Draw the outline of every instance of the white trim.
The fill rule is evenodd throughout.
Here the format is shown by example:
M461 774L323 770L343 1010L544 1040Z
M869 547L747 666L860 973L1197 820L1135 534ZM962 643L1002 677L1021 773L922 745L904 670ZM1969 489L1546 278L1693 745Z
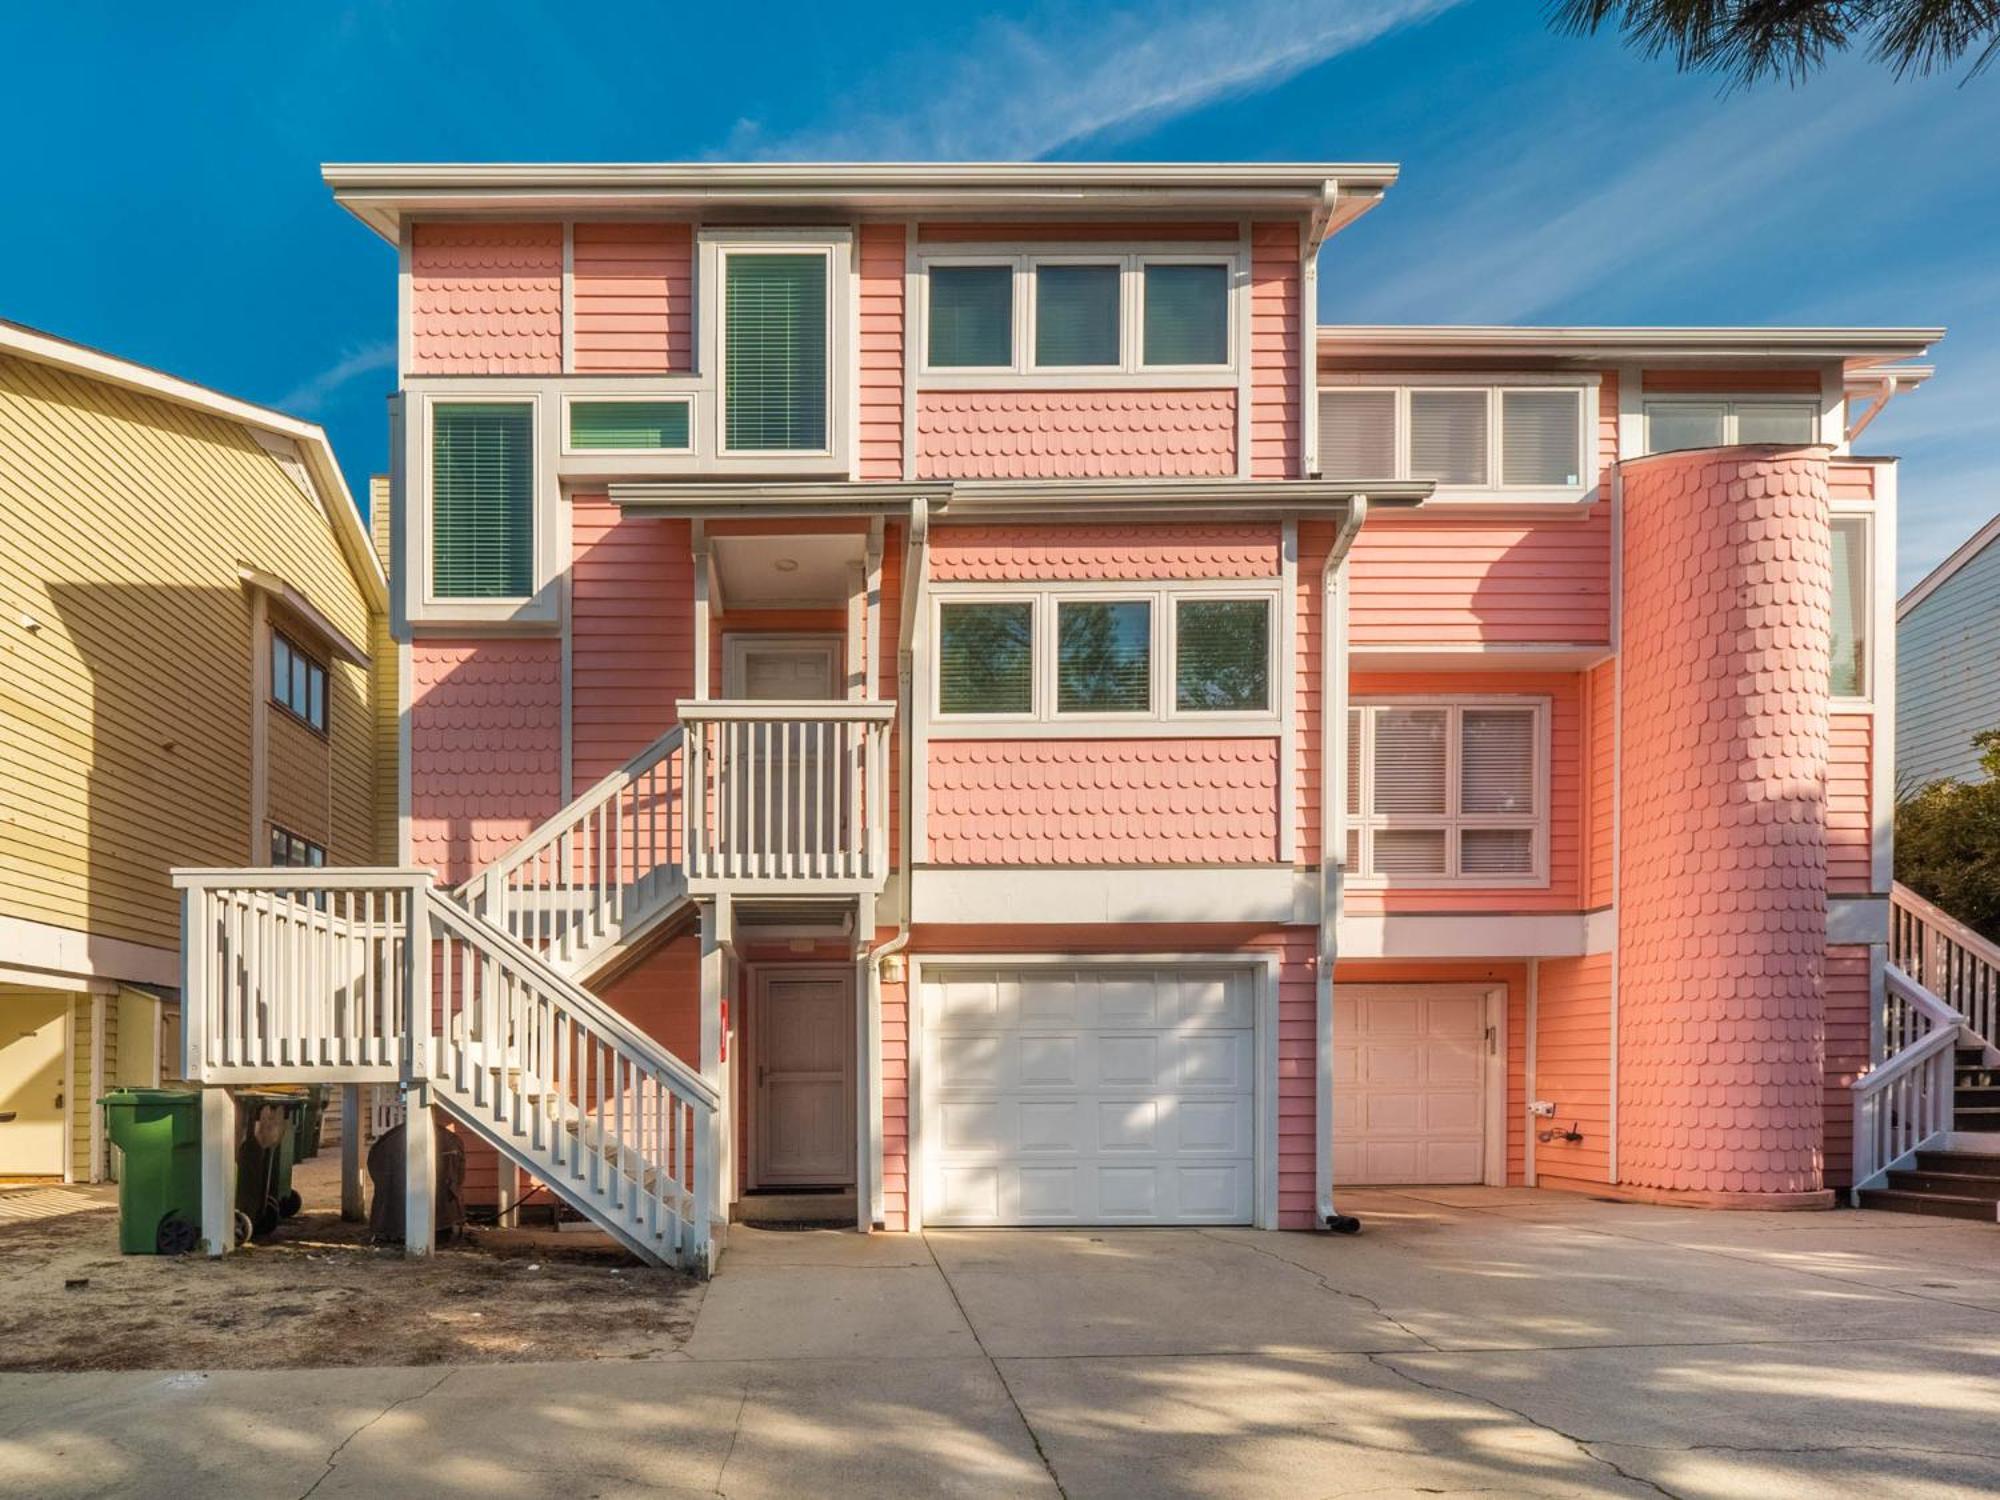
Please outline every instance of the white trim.
M66 976L178 988L180 981L178 950L97 935L92 932L0 914L0 950L10 966L47 971L53 976Z
M413 665L413 645L406 637L396 644L397 660L396 686L397 706L397 799L395 863L406 868L412 863L413 781L413 729L411 692Z
M1317 342L1323 358L1339 359L1371 355L1475 356L1501 358L1561 356L1607 362L1742 359L1752 367L1845 358L1867 363L1918 357L1946 335L1943 328L1680 326L1638 326L1378 325L1319 325Z
M1348 655L1353 670L1360 673L1441 672L1574 673L1588 670L1610 659L1614 649L1607 643L1440 642L1429 643L1369 643L1350 646Z
M1336 924L1340 961L1355 959L1477 959L1579 958L1593 952L1591 924L1584 913L1409 913L1360 915L1342 912Z
M1296 863L1299 843L1298 772L1300 749L1297 719L1298 595L1299 536L1296 518L1282 522L1280 592L1274 634L1277 645L1275 683L1279 724L1278 856L1282 863ZM1177 672L1169 677L1170 690L1177 682ZM1172 636L1177 640L1177 618Z
M1850 695L1830 692L1829 710L1837 714L1875 714L1882 681L1880 656L1885 636L1893 642L1894 624L1889 620L1885 631L1884 562L1893 559L1893 547L1884 548L1879 541L1884 517L1877 505L1829 504L1829 533L1840 523L1858 524L1861 534L1863 598L1860 624L1867 634L1862 642L1859 691ZM1889 571L1889 592L1893 594L1893 570Z
M495 378L465 378L442 381L409 382L405 394L411 405L405 420L405 504L397 517L408 574L401 591L410 624L559 624L558 591L551 586L562 568L557 549L557 509L559 494L554 457L559 447L560 404L552 394L560 387L544 382L524 383ZM525 406L530 410L534 449L530 513L530 576L527 594L501 598L440 596L435 593L435 560L432 553L433 420L437 405Z
M1252 1096L1255 1115L1253 1227L1277 1229L1279 1146L1278 1001L1280 956L1267 950L1199 953L1174 952L1101 954L1021 953L911 955L908 980L909 1082L908 1196L910 1232L922 1231L922 1185L926 1169L923 1120L929 1111L923 1068L923 991L926 971L972 968L976 969L1069 968L1223 969L1250 972L1255 986L1253 1035L1258 1067Z
M398 225L395 241L397 248L397 300L396 343L398 386L402 385L414 371L413 258L413 223L406 221Z
M112 997L91 994L88 998L90 1009L90 1040L89 1097L85 1102L89 1110L90 1161L86 1180L93 1184L104 1180L106 1173L107 1147L102 1116L96 1102L105 1094L104 1062L106 1027L106 1006Z
M1526 983L1524 1013L1524 1104L1538 1098L1539 959L1530 958L1526 966ZM1538 1172L1535 1114L1524 1107L1522 1123L1524 1158L1523 1185L1530 1188L1537 1186Z
M62 1137L62 1180L66 1185L75 1183L74 1098L76 1063L76 997L73 993L65 1001L63 1042Z
M1899 525L1899 468L1891 462L1875 465L1875 490L1871 528L1872 581L1870 663L1872 675L1871 795L1870 804L1872 821L1871 888L1886 894L1893 886L1893 852L1896 763L1898 608L1894 594Z
M1112 924L1205 922L1291 924L1300 910L1300 876L1288 865L1216 865L1196 867L946 867L921 864L914 872L911 921L924 924L977 925L995 922Z
M1298 347L1300 461L1299 476L1318 474L1318 365L1316 340L1304 335L1316 325L1318 298L1317 271L1318 260L1310 221L1299 225L1300 249L1300 266L1296 320L1299 332ZM1249 397L1246 381L1245 401Z
M1232 285L1232 306L1235 319L1232 354L1236 364L1235 397L1235 477L1247 481L1253 477L1254 341L1254 222L1246 216L1236 225L1236 241L1246 273Z
M1624 364L1616 368L1618 401L1617 434L1617 458L1619 462L1644 456L1646 452L1646 424L1644 408L1643 368L1635 364Z

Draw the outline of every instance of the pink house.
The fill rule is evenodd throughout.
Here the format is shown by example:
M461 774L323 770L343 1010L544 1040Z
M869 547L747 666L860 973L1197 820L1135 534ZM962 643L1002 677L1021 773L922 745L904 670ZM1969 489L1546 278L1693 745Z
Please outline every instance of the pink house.
M1948 1145L1951 1066L1971 1022L1893 964L1889 808L1896 465L1855 440L1940 330L1315 327L1319 276L1340 274L1339 232L1380 202L1397 175L1385 165L693 166L329 166L334 197L399 254L392 570L402 689L399 870L187 874L191 1076L214 1084L281 1073L408 1087L466 1140L474 1204L565 1201L646 1254L709 1264L731 1219L824 1219L889 1231L972 1225L1328 1224L1349 1185L1518 1184L1722 1207L1820 1207ZM432 1115L412 1112L412 1208L422 1208Z

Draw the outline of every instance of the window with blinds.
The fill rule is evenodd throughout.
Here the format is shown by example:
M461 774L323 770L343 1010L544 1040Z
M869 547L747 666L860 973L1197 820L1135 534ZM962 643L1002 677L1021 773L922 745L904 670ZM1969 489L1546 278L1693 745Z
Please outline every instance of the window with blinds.
M730 452L824 452L828 447L828 256L820 251L748 252L737 250L724 256L723 356L724 448Z
M1741 443L1809 444L1818 441L1819 415L1817 405L1810 401L1737 401L1717 397L1648 401L1645 406L1647 452L1658 453Z
M679 398L658 400L574 400L568 408L568 438L570 449L581 451L686 451L691 445L690 402Z
M1546 879L1547 772L1541 752L1545 707L1537 702L1358 703L1349 709L1346 807L1350 821L1347 854L1349 874L1417 884L1532 884Z
M1014 362L1013 338L1014 266L1010 263L993 265L938 265L930 267L927 278L927 361L932 368L1011 368Z
M1165 263L1148 263L1142 267L1142 363L1148 366L1217 366L1229 363L1228 268L1221 264Z
M1057 603L1057 709L1058 713L1143 714L1151 708L1151 603L1145 600L1105 602L1064 600Z
M1501 393L1501 481L1503 485L1557 488L1577 486L1581 480L1581 408L1574 392L1559 390L1508 390Z
M1121 266L1117 264L1060 264L1039 264L1035 268L1035 364L1045 367L1117 367L1121 362L1120 306L1121 298Z
M1490 396L1486 391L1413 389L1409 395L1409 478L1432 480L1441 485L1481 485L1488 482L1488 427Z
M940 604L938 614L938 710L941 715L1026 715L1034 713L1034 603L1024 601L947 601Z
M1185 713L1266 712L1271 708L1271 603L1267 599L1219 600L1184 598L1175 603L1175 708Z
M1871 611L1869 522L1865 516L1834 516L1831 525L1833 602L1831 624L1831 659L1830 692L1835 697L1865 698L1871 691L1867 667Z
M446 599L497 599L526 597L533 589L533 516L535 487L534 406L527 402L441 402L431 405L432 436L430 506L433 596Z
M1330 390L1322 393L1319 402L1319 467L1322 474L1339 479L1395 478L1398 473L1396 416L1397 394L1389 390Z
M1441 488L1511 490L1535 494L1582 491L1595 481L1587 452L1589 389L1577 385L1461 387L1410 385L1375 387L1328 386L1321 391L1318 409L1318 469L1328 477L1431 480Z

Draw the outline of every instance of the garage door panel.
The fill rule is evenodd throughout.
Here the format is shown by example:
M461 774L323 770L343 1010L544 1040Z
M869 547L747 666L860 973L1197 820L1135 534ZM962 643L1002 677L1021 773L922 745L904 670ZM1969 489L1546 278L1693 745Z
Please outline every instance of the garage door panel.
M1336 987L1332 1160L1337 1185L1477 1183L1484 1180L1487 1103L1486 998L1482 989L1384 985Z
M1250 1222L1255 1211L1255 984L1240 972L1078 968L946 971L925 977L924 1006L927 1120L933 1122L925 1220L941 1224L1122 1224Z

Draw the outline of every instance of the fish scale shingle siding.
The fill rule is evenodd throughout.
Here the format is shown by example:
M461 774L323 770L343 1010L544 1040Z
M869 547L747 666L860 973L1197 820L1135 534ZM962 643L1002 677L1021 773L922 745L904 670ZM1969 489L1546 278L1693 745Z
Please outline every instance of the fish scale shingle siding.
M1045 478L1221 477L1235 473L1236 397L1234 390L922 391L917 398L917 477L922 478L1030 479Z
M413 228L410 281L411 375L457 375L559 373L562 367L562 225L554 224L430 223Z

